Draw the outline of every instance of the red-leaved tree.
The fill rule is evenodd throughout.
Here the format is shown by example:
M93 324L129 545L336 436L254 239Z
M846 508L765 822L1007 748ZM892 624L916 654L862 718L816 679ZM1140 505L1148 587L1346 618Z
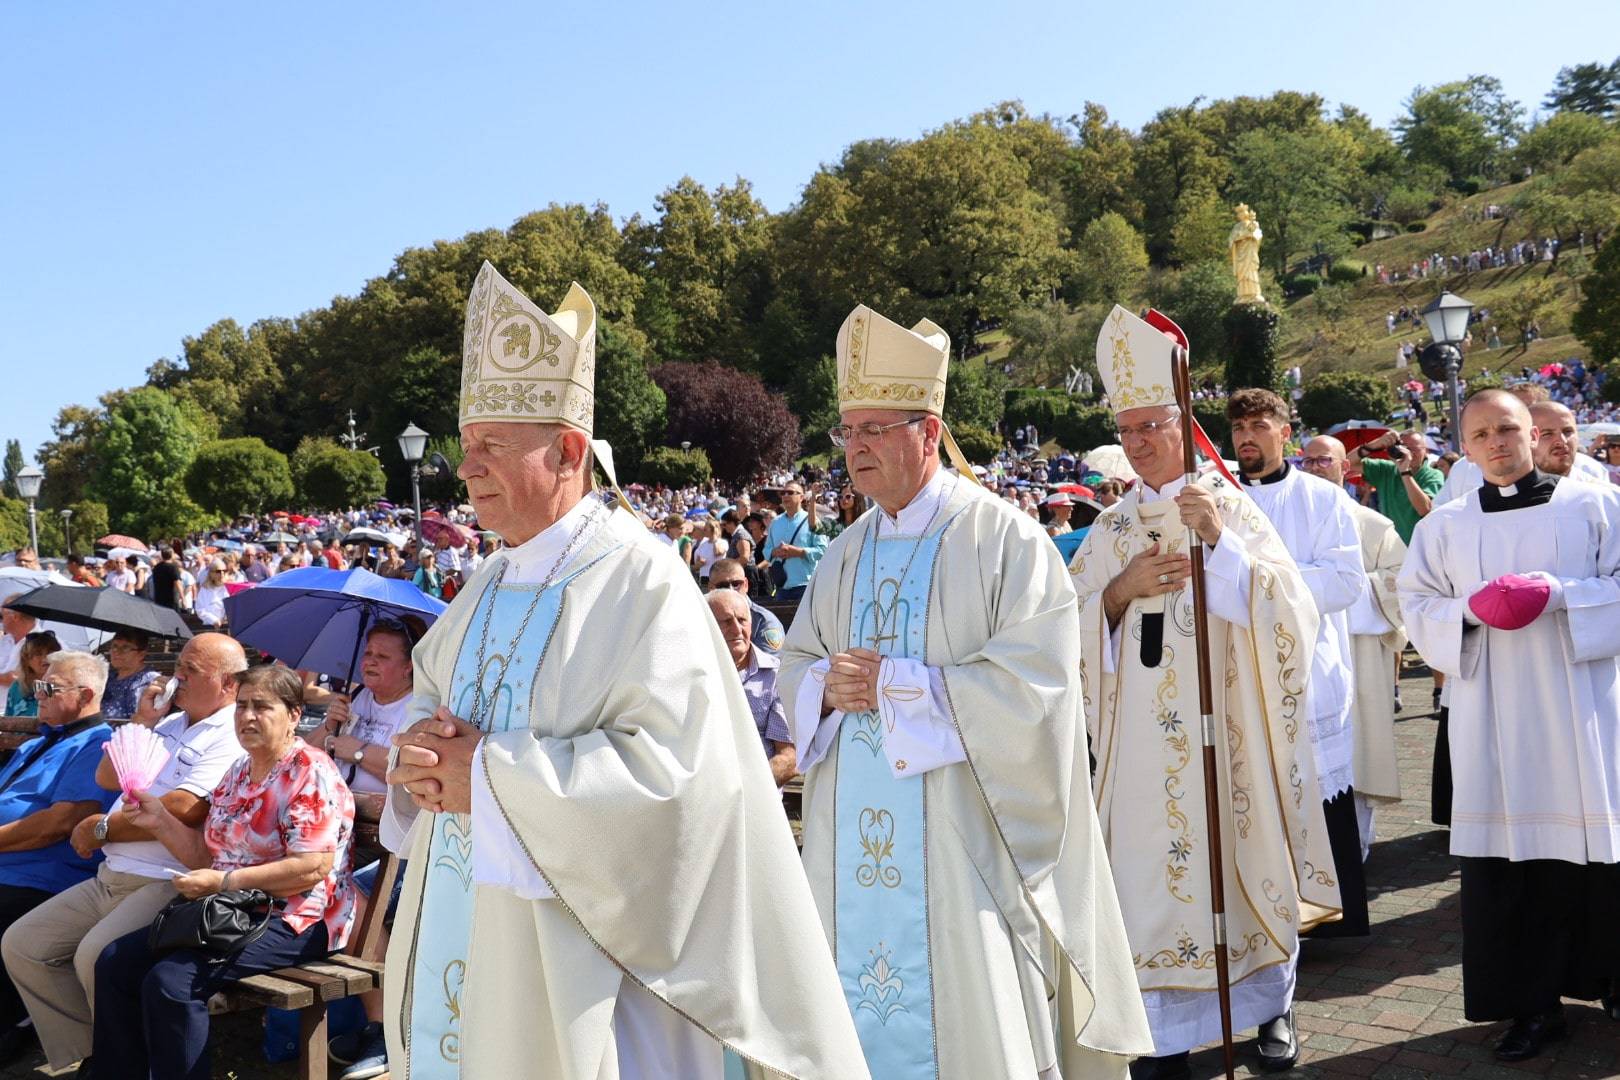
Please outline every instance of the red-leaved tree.
M651 370L651 377L665 393L667 405L666 444L678 445L685 440L707 452L716 477L735 481L790 465L801 449L799 423L783 400L769 392L757 376L711 361L697 363L667 362Z

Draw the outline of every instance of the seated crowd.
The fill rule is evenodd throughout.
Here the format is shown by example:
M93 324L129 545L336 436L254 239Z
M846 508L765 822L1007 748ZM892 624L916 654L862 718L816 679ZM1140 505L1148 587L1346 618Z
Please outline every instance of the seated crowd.
M37 1041L54 1071L78 1067L78 1076L210 1077L208 998L229 982L329 955L344 947L362 912L377 866L356 873L351 861L356 792L382 791L387 739L403 724L412 678L410 651L417 634L401 623L380 623L368 634L362 663L364 688L352 701L335 697L324 726L299 737L306 690L297 672L275 665L250 666L241 644L222 633L203 633L188 641L178 658L171 704L166 681L145 668L143 640L119 634L108 653L113 665L90 653L61 650L49 634L17 622L6 610L7 692L26 695L35 737L23 743L0 768L0 1067L20 1057ZM153 921L172 900L257 889L271 897L265 931L229 955L188 948L154 950L148 938ZM145 791L123 793L107 747L116 710L154 733L171 753ZM344 1078L362 1080L387 1071L379 1024L347 1037ZM374 1022L382 1003L365 1001Z

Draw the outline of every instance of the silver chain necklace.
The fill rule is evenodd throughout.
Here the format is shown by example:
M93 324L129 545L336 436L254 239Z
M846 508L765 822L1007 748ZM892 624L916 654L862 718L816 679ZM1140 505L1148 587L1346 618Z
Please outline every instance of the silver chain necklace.
M884 641L896 642L898 635L892 634L884 635L883 630L891 625L901 597L901 592L913 562L940 512L954 490L954 483L951 491L942 494L910 553L896 581L893 598L885 611L878 592L877 568L878 564L878 547L883 520L883 511L879 506L872 533L871 589L876 618L874 633L868 640L873 647ZM895 520L898 531L898 513Z
M493 721L494 693L490 693L488 704L491 716L482 715L486 705L484 692L486 651L492 625L496 596L511 563L509 558L503 564L488 591L490 601L485 614L476 661L474 699L469 722L481 730L487 730L486 723ZM509 658L514 654L540 601L569 557L588 533L593 531L603 504L597 502L575 529L563 551L555 561L532 599L508 645L504 655ZM507 660L502 662L502 679L505 673Z

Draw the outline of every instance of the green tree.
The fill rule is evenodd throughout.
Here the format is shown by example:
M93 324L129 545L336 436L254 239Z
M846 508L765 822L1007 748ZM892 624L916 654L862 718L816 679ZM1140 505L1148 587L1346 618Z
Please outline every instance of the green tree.
M1495 177L1504 154L1519 131L1522 106L1504 96L1500 79L1478 75L1430 88L1417 87L1405 104L1406 113L1394 122L1400 145L1410 162L1435 166L1443 171L1453 185L1474 176Z
M108 510L105 504L91 500L79 500L66 508L74 511L70 523L73 551L85 552L90 550L95 540L111 532ZM61 555L71 554L64 545Z
M106 419L105 411L80 405L69 405L61 408L52 423L53 438L42 444L35 456L46 476L42 489L42 500L46 505L57 506L67 505L83 498L90 481L97 470L93 449L96 434Z
M224 519L259 513L293 498L293 485L286 456L268 446L259 438L244 437L208 443L199 448L185 475L185 490L198 505Z
M1608 66L1600 63L1584 63L1561 68L1553 86L1543 103L1544 107L1559 113L1580 113L1606 118L1613 116L1620 103L1620 57Z
M1188 267L1175 276L1159 307L1187 334L1191 362L1197 367L1225 367L1229 352L1224 320L1236 299L1236 284L1228 263L1224 260L1200 262Z
M323 510L340 510L369 503L382 496L385 487L385 478L380 463L371 455L362 451L348 451L329 438L306 437L291 456L290 465L297 496L306 507Z
M1594 361L1607 364L1620 360L1620 244L1611 239L1602 246L1593 262L1592 271L1581 282L1581 300L1571 319L1571 330L1592 352ZM1610 376L1610 388L1620 383L1620 378Z
M1558 283L1547 276L1527 280L1503 296L1496 297L1491 306L1493 318L1500 324L1515 328L1521 336L1534 325L1539 326L1558 311Z
M947 380L944 416L947 423L953 425L960 424L993 430L1000 425L1005 402L1006 379L999 370L976 360L951 362Z
M1081 114L1070 119L1077 132L1078 144L1070 157L1064 186L1069 210L1070 236L1078 241L1088 223L1112 211L1134 224L1140 223L1143 211L1142 203L1135 191L1135 140L1128 130L1111 121L1103 105L1087 101Z
M1159 264L1171 258L1174 244L1174 230L1181 213L1200 204L1199 194L1220 192L1228 178L1228 163L1199 113L1197 100L1188 105L1163 110L1143 127L1136 149L1136 189L1144 204L1143 223L1149 254Z
M1187 193L1176 210L1175 222L1171 229L1170 262L1183 267L1196 263L1226 258L1229 245L1229 235L1235 219L1233 207L1211 189L1195 188Z
M1565 166L1584 150L1597 146L1615 135L1615 129L1601 117L1582 111L1558 112L1546 120L1532 126L1520 137L1510 156L1516 168L1535 174L1545 173Z
M1062 301L1044 300L1013 312L1004 325L1013 344L1008 357L1020 379L1039 385L1061 384L1068 376L1071 364L1095 371L1095 334L1088 339L1081 319Z
M708 455L702 448L681 449L666 447L656 447L647 452L634 475L639 482L677 488L702 485L710 480L712 472ZM623 480L629 482L628 474Z
M1247 203L1254 210L1265 232L1265 247L1274 260L1278 274L1286 273L1290 257L1320 244L1335 253L1348 245L1342 228L1351 211L1346 193L1348 176L1354 167L1353 147L1341 134L1323 126L1310 130L1294 132L1251 131L1239 137L1233 148L1231 198Z
M594 434L613 446L616 465L631 475L649 448L661 438L667 424L666 401L663 390L651 379L644 354L637 341L637 335L627 330L605 324L599 327L596 358Z
M284 383L283 373L272 355L265 331L258 326L245 330L232 319L224 319L208 327L198 336L183 339L181 361L159 360L148 369L148 385L173 391L178 400L191 402L218 427L219 433L228 437L252 431L256 434L282 427L282 419L276 403Z
M1003 448L1003 440L992 431L972 425L961 425L952 427L952 435L969 464L986 464Z
M1278 336L1278 314L1266 304L1238 304L1230 308L1223 320L1227 333L1228 349L1225 383L1229 390L1253 387L1275 389L1279 383L1276 359Z
M1394 398L1388 383L1382 378L1360 372L1330 372L1309 378L1296 407L1303 423L1319 432L1338 423L1352 419L1383 419L1394 406Z
M19 441L15 439L7 439L5 447L3 481L0 485L0 494L13 499L20 498L20 492L17 483L17 476L27 466Z
M98 427L91 450L97 465L87 491L107 506L114 531L150 539L178 536L211 523L209 518L187 495L182 480L203 440L174 398L158 388L142 387L129 392L110 407L105 422Z
M1078 246L1080 292L1084 299L1097 302L1128 302L1135 297L1148 269L1148 257L1140 234L1118 213L1110 211L1088 224Z
M1384 207L1384 216L1390 220L1403 226L1426 219L1434 209L1434 198L1433 193L1402 185L1392 189L1385 198Z

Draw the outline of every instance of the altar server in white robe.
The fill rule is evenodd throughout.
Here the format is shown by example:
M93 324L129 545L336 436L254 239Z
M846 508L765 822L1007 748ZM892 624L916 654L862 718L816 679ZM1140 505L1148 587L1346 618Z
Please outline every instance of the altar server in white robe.
M1473 396L1463 411L1464 446L1485 475L1484 487L1431 513L1418 527L1399 584L1408 633L1427 662L1447 674L1454 708L1451 749L1454 789L1450 847L1461 859L1464 1012L1471 1021L1513 1020L1495 1051L1500 1060L1528 1059L1566 1032L1559 998L1602 999L1613 1014L1613 980L1620 972L1620 700L1620 491L1543 473L1532 464L1538 434L1523 403L1503 391L1487 390Z
M1537 467L1543 471L1600 484L1612 483L1606 467L1590 455L1580 451L1578 432L1575 428L1573 415L1565 406L1552 401L1547 387L1525 382L1507 391L1531 408L1533 421L1542 432L1537 451ZM1454 464L1445 484L1434 500L1435 506L1464 497L1484 485L1484 475L1479 464L1466 457ZM1548 441L1546 429L1562 428L1565 413L1571 430L1566 434L1560 431L1560 439Z
M1306 696L1312 744L1342 905L1342 919L1317 928L1316 936L1366 936L1369 926L1361 837L1356 814L1354 764L1355 750L1353 692L1355 684L1349 610L1365 597L1366 587L1352 500L1342 487L1292 467L1283 456L1292 431L1287 404L1276 393L1259 387L1235 390L1228 398L1226 410L1244 489L1270 520L1299 569L1318 613L1318 631Z
M1185 483L1179 413L1172 393L1171 341L1150 325L1116 305L1098 338L1098 363L1131 465L1142 480L1098 518L1070 565L1081 606L1082 661L1101 822L1120 895L1157 1056L1132 1070L1143 1077L1186 1077L1189 1050L1220 1038L1197 690L1197 668L1186 543L1188 526L1197 530L1206 559L1215 718L1220 726L1219 778L1228 812L1221 825L1234 1029L1262 1027L1258 1047L1266 1068L1286 1069L1298 1056L1291 1011L1299 933L1339 917L1338 886L1316 775L1305 694L1319 622L1311 594L1272 523L1236 486L1216 474Z
M1131 1057L1151 1050L1119 908L1090 793L1082 713L1075 597L1056 549L1037 522L983 490L963 464L954 476L940 463L940 443L960 462L941 417L950 352L948 336L927 319L908 329L861 305L846 318L836 342L841 423L830 435L844 450L853 484L877 504L829 545L786 637L779 682L805 783L804 862L871 1072L884 1080L1125 1077Z
M479 569L416 649L411 730L396 738L382 840L410 860L387 959L386 1027L391 1075L419 1080L543 1077L549 1080L711 1080L748 1074L841 1080L868 1076L825 942L814 933L816 911L734 666L694 582L629 513L591 491L592 451L611 477L610 452L592 442L595 308L576 284L555 314L544 313L485 263L467 306L461 405L462 476L482 525L500 534L506 545Z
M1395 583L1408 551L1390 518L1351 500L1351 511L1359 539L1367 590L1348 611L1355 679L1353 696L1354 760L1354 792L1364 860L1374 839L1376 807L1400 801L1401 793L1394 729L1395 703L1390 692L1406 638ZM1318 436L1304 445L1301 468L1343 489L1346 449L1334 436Z

